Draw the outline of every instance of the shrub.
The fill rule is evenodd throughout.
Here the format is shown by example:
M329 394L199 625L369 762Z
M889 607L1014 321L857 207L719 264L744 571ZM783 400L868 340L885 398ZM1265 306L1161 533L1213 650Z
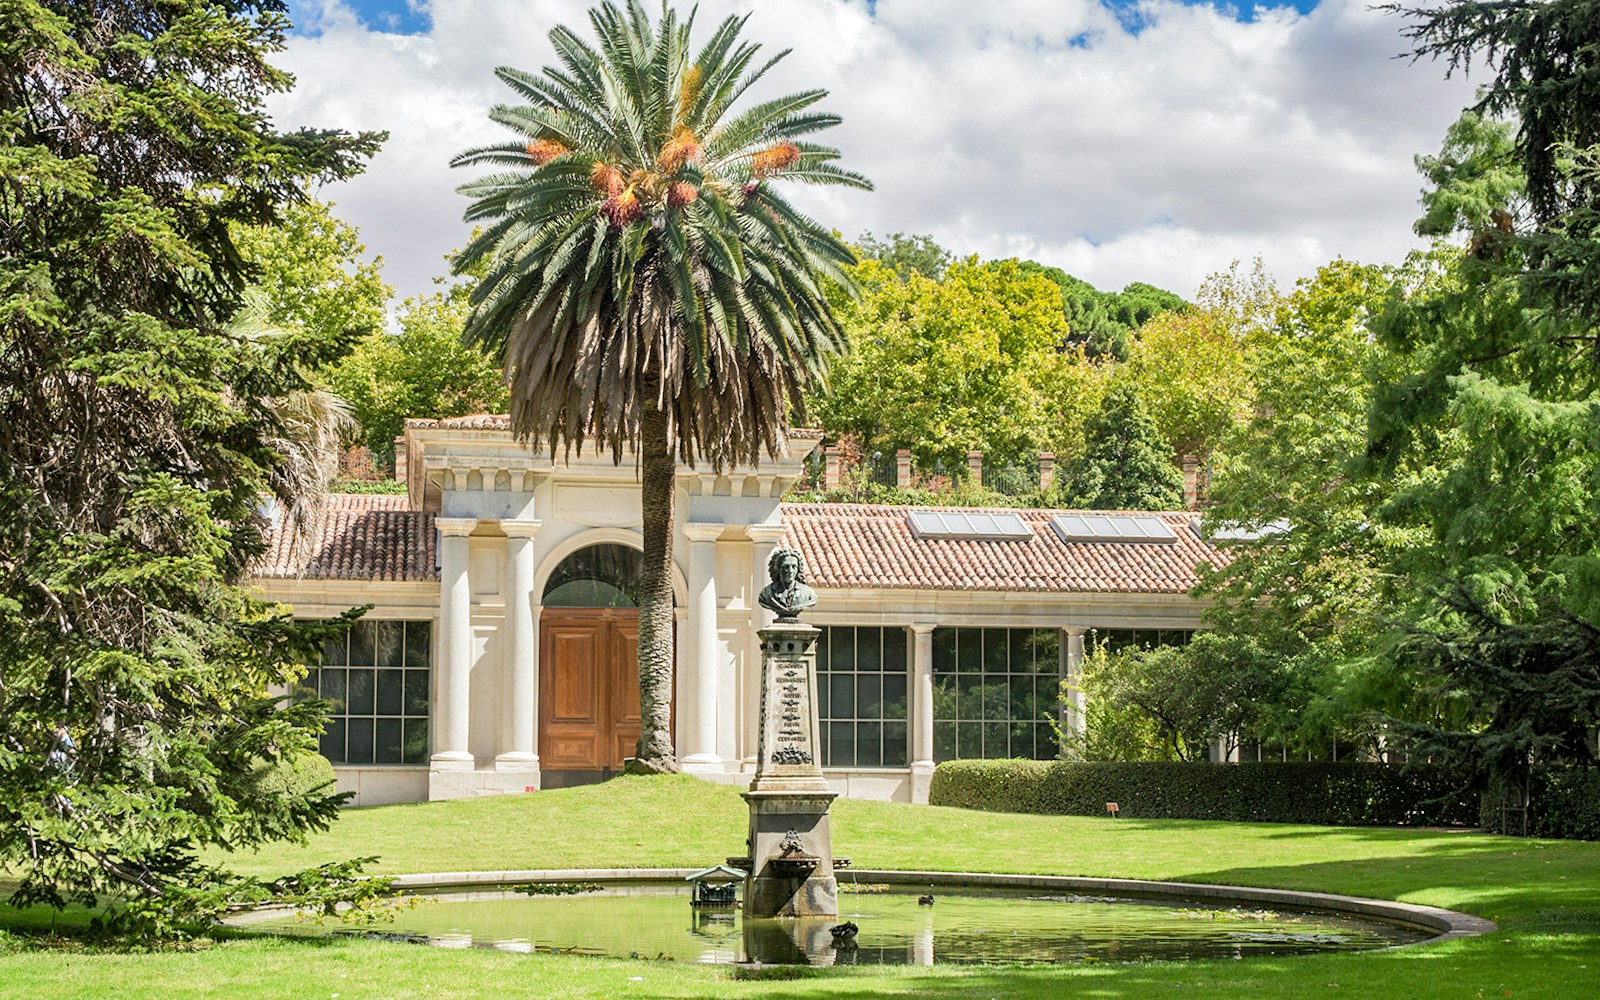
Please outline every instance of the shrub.
M1584 840L1600 840L1600 769L1559 765L1536 767L1530 776L1526 831L1527 835ZM1491 780L1482 798L1479 825L1493 832L1519 835L1524 833L1524 818L1520 810L1508 811L1503 808L1509 788L1502 780Z
M1117 802L1124 817L1352 825L1470 825L1477 816L1477 802L1459 773L1436 765L1398 766L1364 762L1231 764L1167 762L1082 762L1015 760L963 760L939 764L932 779L929 803L993 811L1077 815L1104 815L1107 802Z
M256 791L263 796L302 795L327 786L330 790L335 780L335 772L329 760L320 754L307 752L290 757L282 757L272 760L262 758L257 762L253 776Z

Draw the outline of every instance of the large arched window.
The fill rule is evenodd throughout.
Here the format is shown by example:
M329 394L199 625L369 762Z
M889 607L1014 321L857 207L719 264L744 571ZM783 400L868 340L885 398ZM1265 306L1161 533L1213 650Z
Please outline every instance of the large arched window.
M545 586L541 604L546 607L589 608L634 608L638 605L641 553L623 544L605 543L584 548L567 557L553 572Z

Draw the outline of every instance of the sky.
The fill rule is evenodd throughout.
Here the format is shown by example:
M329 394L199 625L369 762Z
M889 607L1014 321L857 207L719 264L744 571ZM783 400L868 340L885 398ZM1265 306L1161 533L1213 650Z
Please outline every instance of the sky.
M819 86L831 91L821 107L841 115L844 124L816 137L842 149L841 165L870 177L875 192L790 186L797 205L850 239L863 232L928 234L959 255L1032 258L1112 291L1139 280L1191 296L1206 275L1258 256L1283 288L1334 258L1394 263L1420 243L1411 233L1421 186L1412 157L1437 152L1447 127L1472 98L1473 79L1445 79L1441 65L1406 59L1401 18L1368 9L1368 0L1298 0L1297 5L1247 6L1166 0L701 0L697 23L700 36L730 13L751 13L743 35L771 52L793 50L752 93L759 99ZM500 64L535 71L556 60L545 35L555 23L586 27L588 3L577 0L290 0L295 29L277 63L297 76L295 89L268 104L277 125L389 131L392 136L362 176L316 193L356 226L401 296L427 293L469 231L456 187L473 176L447 164L459 150L506 137L486 112L514 95L492 75Z

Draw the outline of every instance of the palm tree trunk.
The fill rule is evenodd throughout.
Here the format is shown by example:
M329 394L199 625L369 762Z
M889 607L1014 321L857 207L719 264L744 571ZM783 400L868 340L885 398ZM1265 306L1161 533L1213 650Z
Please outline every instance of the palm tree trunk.
M670 736L674 654L673 597L671 576L676 462L669 442L668 415L659 407L656 386L642 386L643 406L640 430L640 450L643 545L639 606L638 661L641 709L641 732L629 773L674 773L680 770Z

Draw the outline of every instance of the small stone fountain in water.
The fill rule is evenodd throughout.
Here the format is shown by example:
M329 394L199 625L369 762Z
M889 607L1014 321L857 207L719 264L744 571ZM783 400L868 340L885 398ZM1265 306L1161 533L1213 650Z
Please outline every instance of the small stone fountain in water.
M770 962L775 951L787 952L786 960L815 960L831 946L827 925L838 915L837 886L829 825L829 808L836 795L824 781L819 762L819 726L816 711L815 642L821 630L799 622L799 613L816 602L815 592L805 583L800 553L779 547L769 561L770 584L760 593L760 604L777 614L777 622L759 632L763 657L758 754L755 777L744 797L749 805L749 858L739 859L748 870L743 903L748 951ZM759 922L765 918L800 918L792 927L776 928L769 924L764 934ZM786 947L774 950L779 938Z

